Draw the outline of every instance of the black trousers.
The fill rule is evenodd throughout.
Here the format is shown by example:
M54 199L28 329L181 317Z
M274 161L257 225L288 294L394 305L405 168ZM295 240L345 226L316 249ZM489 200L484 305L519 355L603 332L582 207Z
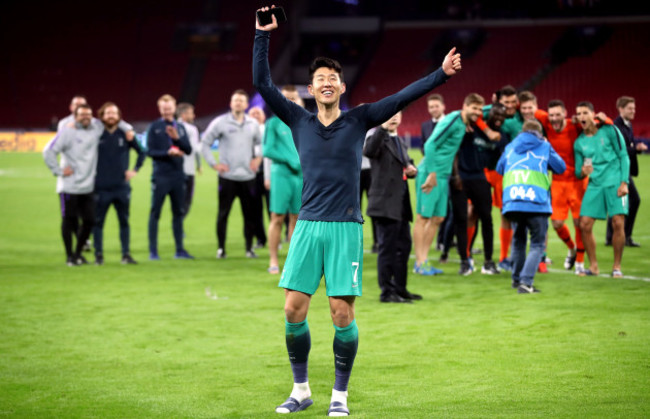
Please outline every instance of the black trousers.
M363 169L360 173L360 207L362 207L363 198L364 190L367 195L367 194L371 185L371 169ZM373 217L371 217L373 245L373 248L377 243L377 236L376 225L375 221Z
M253 210L255 214L255 228L254 235L257 239L257 243L264 245L267 241L265 225L264 224L264 200L266 200L267 212L267 218L269 215L269 193L264 186L264 171L258 171L255 180L255 193L253 201Z
M636 218L640 205L640 196L634 182L631 176L628 187L629 211L625 221L625 234L626 238L632 238L632 235ZM612 222L609 216L607 220L606 239L607 243L611 242L613 233Z
M452 203L454 222L454 226L457 238L457 248L461 259L465 259L469 257L467 253L468 244L467 229L467 212L468 208L467 199L471 200L475 211L482 226L481 229L484 245L484 256L486 261L492 260L493 252L493 227L491 209L492 211L492 201L490 185L486 179L467 179L463 181L463 190L457 190L450 187L450 192Z
M243 215L244 227L244 234L246 250L251 249L258 219L255 210L255 205L254 200L256 192L256 180L254 179L247 181L234 181L219 177L218 186L218 199L219 197L216 231L219 248L225 249L228 217L235 198L239 198Z
M377 230L378 250L377 260L378 278L378 282L381 292L380 298L384 298L392 294L397 294L404 297L408 296L408 292L406 287L407 281L408 264L412 243L409 222L396 220L383 217L374 217Z
M189 213L193 198L194 192L195 180L195 176L185 174L185 193L183 211L183 216L186 217Z
M158 226L163 204L166 196L169 195L171 203L172 217L172 229L177 252L183 249L183 213L185 194L185 181L183 176L177 179L172 179L152 178L152 197L148 228L149 244L149 251L156 254L158 250Z
M122 254L123 255L130 253L129 245L130 239L129 213L131 189L130 185L126 184L119 187L108 189L97 189L95 192L95 220L93 230L95 254L99 254L103 253L103 229L106 215L111 205L115 208L117 214L119 225L119 232Z
M67 257L71 257L75 254L81 254L83 247L90 235L94 221L94 215L95 207L94 198L92 193L84 194L77 194L59 193L59 201L62 217L61 232ZM73 252L73 237L77 236L77 243ZM81 219L81 225L78 223Z

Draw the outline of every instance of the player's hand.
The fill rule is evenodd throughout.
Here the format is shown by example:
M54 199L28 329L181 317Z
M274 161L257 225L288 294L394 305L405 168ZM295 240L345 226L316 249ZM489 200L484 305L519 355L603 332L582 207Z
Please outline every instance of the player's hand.
M433 188L437 186L437 179L436 174L437 173L433 172L428 175L426 180L422 186L421 185L421 190L425 193L430 193Z
M130 130L125 133L126 140L130 142L131 141L135 138L135 132L134 130Z
M168 151L168 155L175 157L177 156L180 157L184 155L183 151L178 148L179 147L172 146Z
M444 59L442 64L442 68L444 72L447 76L452 76L461 70L462 66L461 65L461 57L460 53L456 53L456 47L453 47Z
M628 195L629 192L627 183L623 182L622 182L617 191L617 195L618 197L622 197Z
M606 122L607 118L607 115L603 112L601 111L596 114L595 117L597 121L598 122L602 123Z
M166 128L166 132L168 136L174 140L178 140L179 139L179 135L177 129L173 126L167 126Z
M75 172L74 171L70 166L65 166L62 171L63 178L71 175Z
M583 177L589 176L593 171L594 170L593 165L589 165L583 164L582 169Z
M269 179L265 179L264 182L264 186L266 190L270 190L270 181Z
M137 172L134 170L127 170L125 173L125 178L127 182L129 181L137 175Z
M501 138L501 136L500 132L487 128L485 132L490 141L498 142Z
M251 160L250 165L249 165L251 170L256 173L257 172L262 161L262 158L260 157L256 157Z
M279 27L275 15L271 15L272 21L272 23L264 26L261 26L256 15L256 29L262 30L265 31L271 31ZM265 7L258 9L258 11L267 11L271 8L268 7ZM270 7L275 9L275 5L273 5Z
M417 174L417 169L414 165L410 164L405 168L405 173L407 177L415 177Z
M198 167L197 169L197 173L200 175L202 175L203 171L202 167Z
M648 150L648 146L644 143L642 142L640 142L636 144L636 150L639 151L644 151Z
M229 171L229 166L225 164L221 163L214 165L213 167L216 171L220 173L224 173Z

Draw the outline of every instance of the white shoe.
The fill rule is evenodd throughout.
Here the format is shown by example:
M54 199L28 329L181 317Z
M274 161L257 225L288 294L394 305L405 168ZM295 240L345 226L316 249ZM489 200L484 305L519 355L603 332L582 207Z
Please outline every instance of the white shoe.
M584 263L585 262L575 262L575 266L574 264L575 269L575 273L576 275L580 275L585 270Z

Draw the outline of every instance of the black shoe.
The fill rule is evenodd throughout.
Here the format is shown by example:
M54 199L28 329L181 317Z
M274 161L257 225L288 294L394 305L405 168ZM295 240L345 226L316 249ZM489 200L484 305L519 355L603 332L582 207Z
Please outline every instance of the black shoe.
M255 244L254 249L260 249L265 247L265 243L260 241L259 241Z
M384 297L380 297L380 302L385 303L412 303L411 299L404 298L396 294L389 294L388 296Z
M88 264L88 262L83 255L79 254L74 256L74 261L77 266Z
M132 258L130 254L127 253L122 256L121 263L124 264L137 264L137 262Z
M250 249L246 251L246 257L249 258L255 258L259 257L257 255L253 250L254 249Z
M469 260L463 260L460 265L459 274L465 276L470 275L473 271L474 270Z
M95 255L95 265L103 265L104 263L104 259L102 254L100 253L99 253Z
M641 245L637 242L636 242L630 237L628 238L627 238L625 242L625 246L630 247L641 247Z
M70 267L72 267L77 266L75 262L75 258L72 256L68 256L66 261L66 265Z
M511 285L512 288L514 289L518 289L519 285L520 287L520 282L518 281L513 281Z
M397 293L398 296L403 298L406 299L414 300L414 301L418 300L422 300L422 296L421 295L412 293L408 291L404 292L406 293Z
M492 275L499 274L500 272L493 260L492 262L490 259L490 261L486 261L481 269L481 274Z
M520 294L536 293L540 293L540 290L536 289L535 287L531 285L529 286L524 284L520 284L517 289L517 293Z

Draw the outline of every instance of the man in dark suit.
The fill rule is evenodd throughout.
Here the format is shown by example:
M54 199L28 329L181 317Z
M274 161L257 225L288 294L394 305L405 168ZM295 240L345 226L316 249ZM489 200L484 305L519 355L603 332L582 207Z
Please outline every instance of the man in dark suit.
M642 142L635 140L631 123L635 115L635 99L628 96L623 96L617 99L616 105L619 115L614 121L615 125L623 135L627 148L630 161L630 177L628 185L629 193L629 212L626 218L625 225L625 233L626 237L625 246L632 247L640 247L640 244L636 242L632 239L632 234L637 213L640 206L640 197L632 178L638 176L639 172L639 168L637 154L649 148ZM610 245L612 240L612 225L611 218L608 217L606 237L606 244Z
M380 302L408 303L423 298L419 295L411 293L406 288L408 267L407 266L412 244L409 224L413 219L408 186L406 179L415 177L417 170L408 156L406 146L396 133L401 120L401 111L379 127L367 138L363 152L371 161L371 184L368 194L368 205L367 214L374 219L377 231L378 254L377 259L378 281L381 291Z

